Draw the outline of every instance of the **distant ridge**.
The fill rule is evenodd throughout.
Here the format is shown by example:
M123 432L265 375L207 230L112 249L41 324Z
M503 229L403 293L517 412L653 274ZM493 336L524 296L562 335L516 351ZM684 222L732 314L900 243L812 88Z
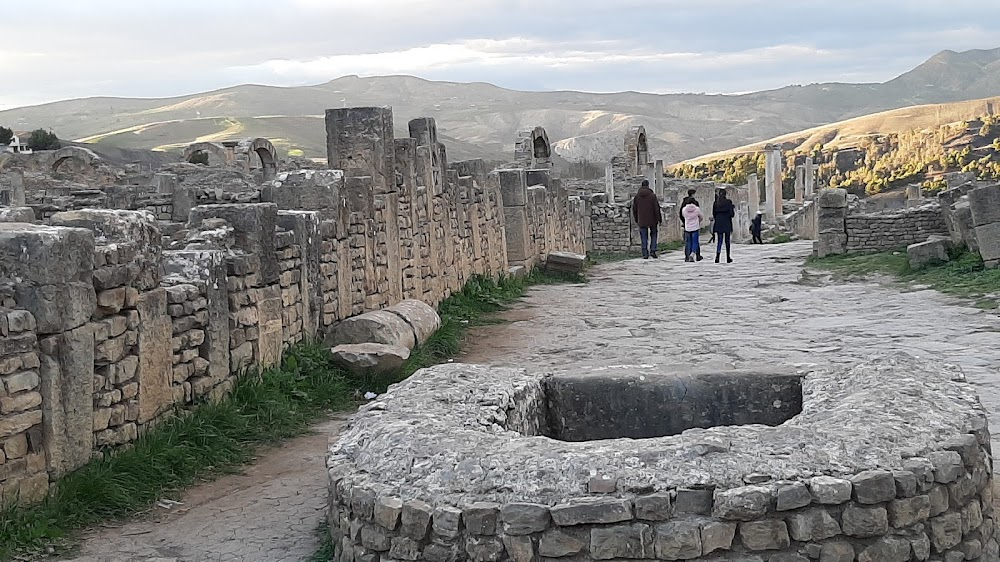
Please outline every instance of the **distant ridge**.
M109 98L105 97L70 100L0 112L0 124L18 129L49 128L65 139L82 139L113 147L169 150L196 141L258 136L270 138L280 150L299 149L308 157L325 156L325 135L321 116L327 108L361 105L392 105L399 134L404 134L407 120L421 116L435 117L451 158L509 159L517 131L538 125L545 127L558 153L569 160L607 161L619 148L624 131L636 124L644 125L650 138L652 155L671 163L870 114L917 105L940 104L1000 96L1000 49L961 52L943 51L907 73L882 84L815 84L737 95L673 94L553 92L521 92L482 83L435 82L408 76L361 77L347 76L319 85L286 88L257 85L243 85L197 94L161 99Z

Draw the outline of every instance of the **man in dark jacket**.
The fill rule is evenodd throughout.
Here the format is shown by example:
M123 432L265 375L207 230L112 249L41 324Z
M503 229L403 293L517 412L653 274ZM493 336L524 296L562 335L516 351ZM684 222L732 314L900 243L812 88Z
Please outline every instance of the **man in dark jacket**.
M682 226L684 223L683 208L689 203L693 202L696 206L700 206L698 202L695 198L697 191L694 189L688 189L688 195L682 201L679 207L678 215L680 219Z
M650 189L648 180L643 180L641 186L632 202L632 215L634 220L638 225L642 248L643 259L647 259L651 256L657 258L657 247L658 225L663 221L659 202L654 192Z

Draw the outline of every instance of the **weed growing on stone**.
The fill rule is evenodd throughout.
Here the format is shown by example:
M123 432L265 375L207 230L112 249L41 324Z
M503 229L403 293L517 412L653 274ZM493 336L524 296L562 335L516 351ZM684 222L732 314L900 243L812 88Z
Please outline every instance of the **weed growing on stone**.
M963 248L951 252L951 261L915 270L910 268L905 250L859 255L836 256L824 258L810 258L806 265L832 271L842 278L880 274L889 275L903 282L925 285L946 294L973 300L976 307L986 309L996 309L1000 304L1000 269L986 269L980 257Z
M320 541L320 545L317 549L305 562L326 562L334 560L335 549L330 532L327 518L324 518L315 531L316 534Z
M309 344L294 347L285 354L281 366L258 373L248 372L240 378L231 396L217 404L204 404L192 412L178 411L176 416L146 433L130 447L108 453L58 481L50 495L42 504L27 508L6 507L0 514L0 559L8 559L58 545L73 531L107 520L129 516L147 509L160 499L174 494L198 480L232 472L252 459L259 446L300 434L327 411L345 408L352 404L353 384L344 373L334 366L324 345Z

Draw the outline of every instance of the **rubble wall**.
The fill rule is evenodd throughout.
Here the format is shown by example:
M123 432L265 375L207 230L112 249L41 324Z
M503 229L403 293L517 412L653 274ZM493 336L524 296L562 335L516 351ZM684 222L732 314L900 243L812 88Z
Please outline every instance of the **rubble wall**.
M333 159L351 160L349 170L304 170L283 173L248 195L251 202L236 202L219 192L205 205L203 197L166 174L155 174L148 208L133 210L55 207L34 219L44 224L0 221L0 494L30 503L42 498L53 480L84 465L100 450L126 445L177 411L225 397L245 370L277 365L285 348L309 338L323 338L343 319L413 298L435 306L475 276L501 277L514 265L543 264L549 251L584 253L590 233L589 207L579 198L571 198L547 169L529 171L535 186L527 195L528 170L513 170L524 192L516 211L520 222L510 224L498 172L490 172L482 161L447 163L444 146L433 142L430 119L409 139L392 139L391 114L360 108L348 118L334 119ZM517 261L508 252L514 239L524 247ZM343 137L378 137L378 142L344 142ZM19 203L10 181L8 202ZM523 235L511 236L510 226L522 229ZM107 203L107 198L94 198L90 204Z
M874 252L891 250L926 241L929 235L950 235L940 207L935 204L893 213L869 214L849 214L845 220L847 239L846 252Z

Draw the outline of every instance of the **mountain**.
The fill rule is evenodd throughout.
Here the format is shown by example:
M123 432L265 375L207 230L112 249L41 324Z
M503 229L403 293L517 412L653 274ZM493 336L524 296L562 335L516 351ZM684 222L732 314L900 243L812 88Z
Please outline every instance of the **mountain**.
M621 147L623 133L632 125L644 125L650 140L651 156L672 162L863 115L920 104L962 101L1000 94L1000 50L958 52L944 51L907 73L883 84L815 84L740 95L673 94L661 95L630 92L599 94L568 91L544 92L513 91L484 83L435 82L407 76L343 77L320 85L289 88L245 85L198 94L162 99L94 98L70 100L0 112L0 123L21 130L47 128L68 139L117 147L172 150L198 140L219 140L260 135L271 139L280 150L299 149L308 157L325 157L324 109L349 106L392 105L398 134L405 134L407 120L421 116L434 116L452 160L468 158L510 159L517 131L539 125L545 127L558 153L569 160L607 161Z

